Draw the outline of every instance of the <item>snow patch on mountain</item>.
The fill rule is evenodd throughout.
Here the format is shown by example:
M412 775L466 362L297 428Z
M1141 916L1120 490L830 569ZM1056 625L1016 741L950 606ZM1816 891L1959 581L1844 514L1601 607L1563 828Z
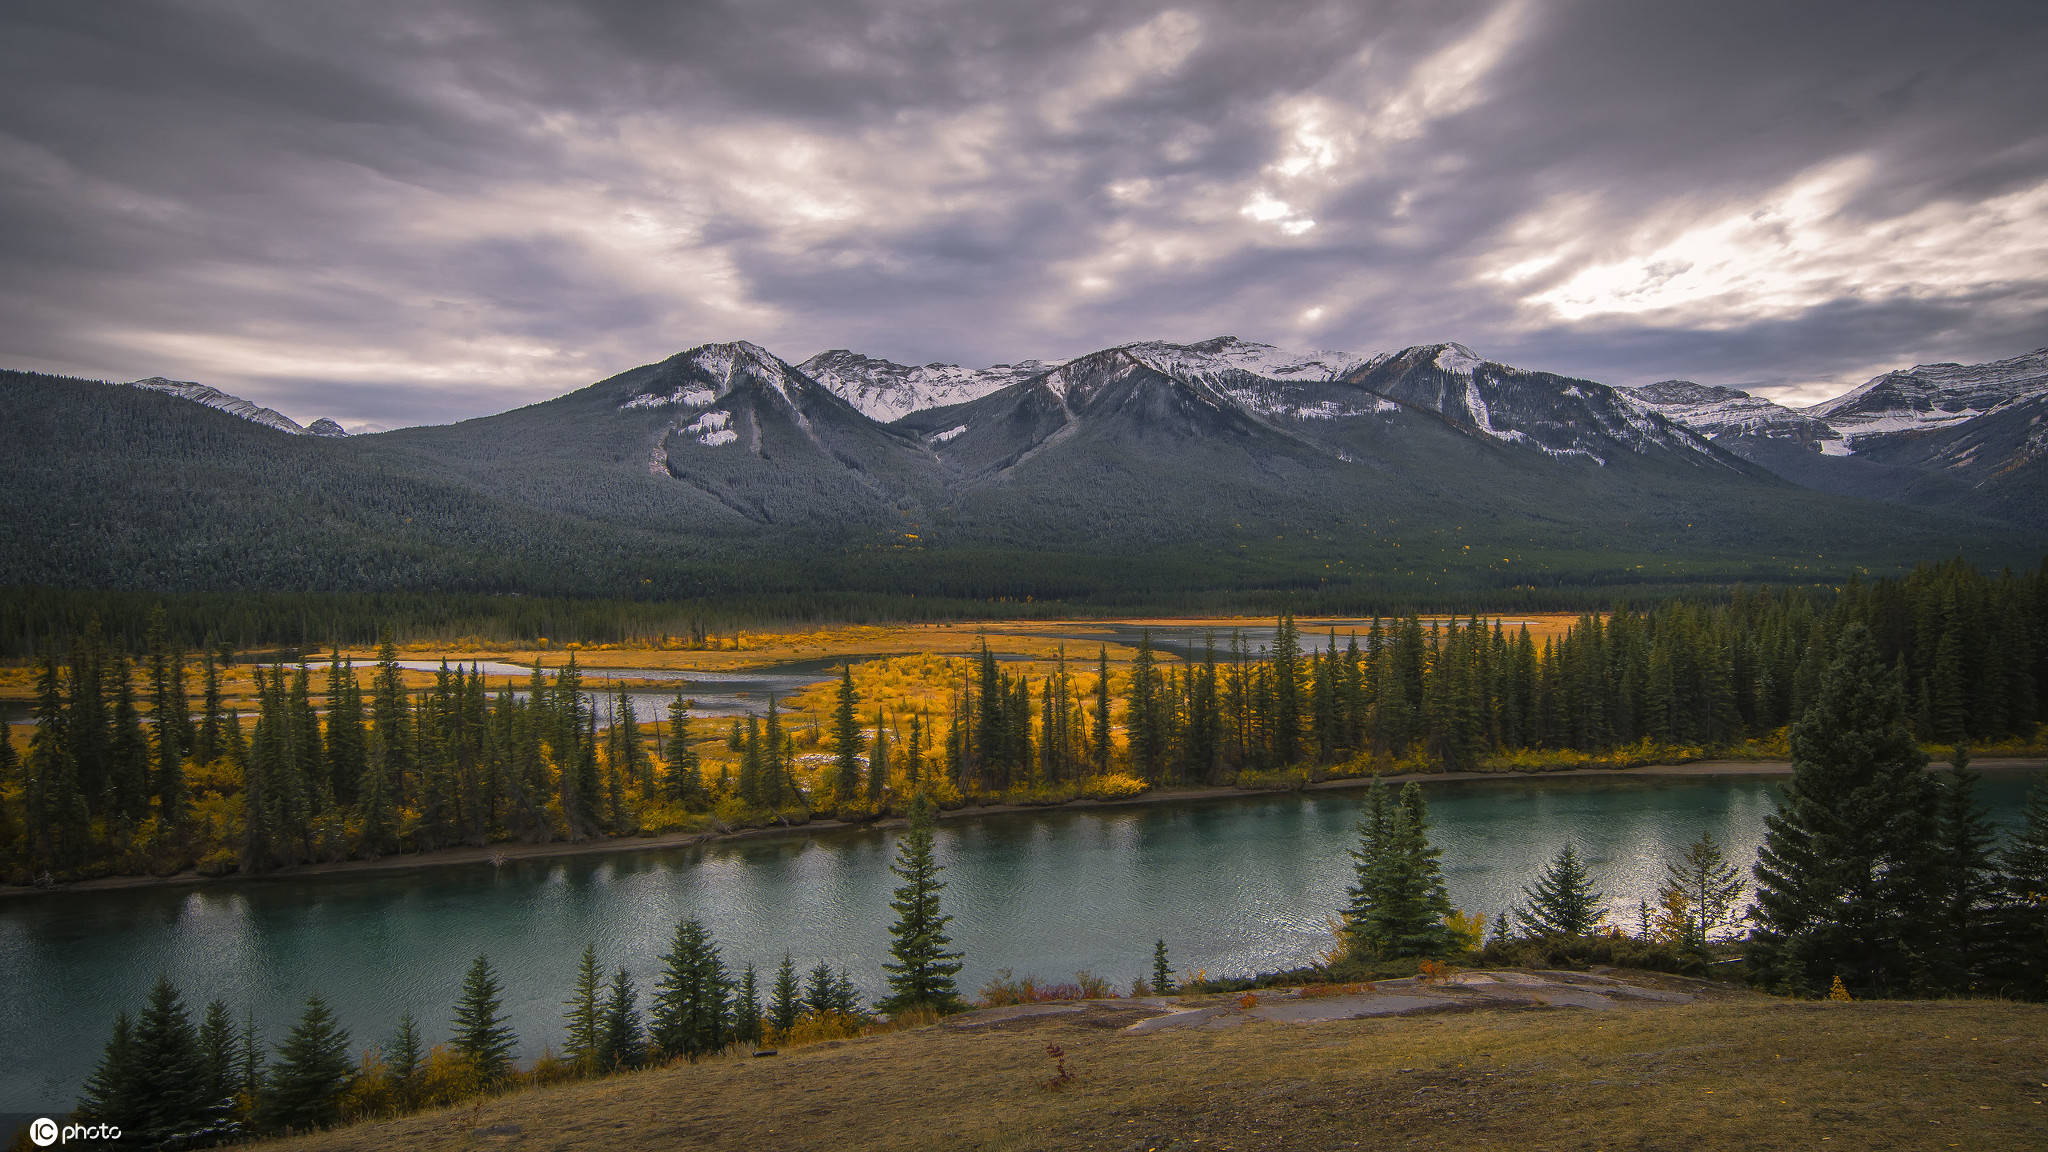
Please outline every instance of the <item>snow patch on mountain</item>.
M1736 389L1681 380L1668 380L1618 392L1649 411L1654 411L1710 439L1723 436L1749 436L1823 443L1840 441L1840 434L1823 422L1770 401Z
M1824 422L1848 440L1852 451L1860 439L1939 428L1971 420L2021 400L2048 394L2048 347L2011 359L1972 365L1939 362L1883 374L1844 395L1804 409L1803 414Z
M1442 346L1434 361L1437 368L1448 373L1469 376L1485 362L1467 347L1456 343L1450 343Z
M941 362L912 367L840 349L834 349L814 356L798 365L798 369L870 418L885 424L917 411L969 402L1046 372L1051 366L1033 359L975 370Z
M309 430L274 410L197 382L173 380L158 376L130 382L128 386L178 397L293 435L305 435Z

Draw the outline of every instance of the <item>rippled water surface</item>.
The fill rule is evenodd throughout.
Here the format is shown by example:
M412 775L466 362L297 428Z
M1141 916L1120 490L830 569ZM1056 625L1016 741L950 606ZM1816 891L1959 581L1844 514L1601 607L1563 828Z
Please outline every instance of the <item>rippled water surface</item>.
M60 895L0 903L0 1111L64 1109L73 1101L119 1009L138 1006L158 973L168 973L196 1008L219 996L279 1040L311 991L325 995L359 1046L387 1037L401 1011L410 1008L440 1041L465 965L481 951L497 965L527 1059L561 1042L560 1008L585 941L595 942L602 964L627 966L645 991L677 920L701 916L724 945L728 962L772 969L787 948L805 968L823 959L846 967L871 995L881 989L895 833L868 831L669 850L380 874ZM973 989L998 969L1065 979L1082 968L1124 983L1148 970L1152 941L1163 936L1180 971L1238 972L1303 964L1330 947L1328 920L1343 901L1362 792L1343 791L1097 811L992 816L946 822L938 837L955 942L968 953L963 983ZM1616 914L1632 922L1636 899L1652 894L1666 858L1708 829L1745 865L1751 861L1777 783L1766 776L1441 782L1426 789L1453 899L1464 910L1496 914L1567 839L1587 854ZM1987 774L1983 798L2001 824L2016 824L2029 776Z

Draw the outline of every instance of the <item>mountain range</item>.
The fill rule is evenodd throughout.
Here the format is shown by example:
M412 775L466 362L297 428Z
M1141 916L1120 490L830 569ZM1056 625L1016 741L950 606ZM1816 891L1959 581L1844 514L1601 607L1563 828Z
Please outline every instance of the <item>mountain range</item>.
M178 588L441 589L660 596L849 590L910 595L1160 602L1222 590L1295 590L1358 600L1594 582L1620 587L1706 580L1823 579L1960 552L1989 561L2037 559L2043 543L2048 350L1984 366L1931 365L1885 375L1831 402L1797 412L1737 391L1673 380L1634 390L1491 362L1454 343L1376 354L1304 353L1223 337L1195 344L1132 343L1057 363L905 366L837 349L794 365L749 342L703 345L539 404L457 424L345 437L329 420L309 427L202 385L153 379L127 386L0 372L1 583Z

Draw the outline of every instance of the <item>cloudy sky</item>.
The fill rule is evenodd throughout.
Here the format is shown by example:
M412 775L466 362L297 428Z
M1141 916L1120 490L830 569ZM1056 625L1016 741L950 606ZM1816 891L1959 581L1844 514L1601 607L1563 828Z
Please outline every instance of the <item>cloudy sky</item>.
M2001 359L2048 344L2048 6L2036 1L1643 4L1642 0L1427 0L1149 4L1101 0L963 5L924 0L736 0L732 3L310 2L199 0L111 5L15 0L0 9L0 365L124 380L157 373L221 386L299 417L381 427L478 415L541 399L705 341L751 338L793 361L836 346L915 363L1057 358L1129 340L1234 334L1287 346L1367 350L1457 339L1491 358L1628 385L1682 376L1808 403L1914 361Z

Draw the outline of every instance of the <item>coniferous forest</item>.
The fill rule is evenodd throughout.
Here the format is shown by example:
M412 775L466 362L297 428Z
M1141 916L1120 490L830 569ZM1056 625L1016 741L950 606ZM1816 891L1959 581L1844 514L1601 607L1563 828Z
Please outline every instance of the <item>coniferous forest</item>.
M574 656L552 671L536 666L528 684L488 690L479 671L443 667L429 688L407 689L388 636L375 664L360 669L338 654L320 665L254 665L255 715L245 718L223 703L222 675L239 660L232 650L184 651L159 621L132 654L91 626L38 656L34 728L22 748L0 744L0 851L15 883L112 873L243 872L501 841L537 843L901 811L920 792L940 803L1043 802L1189 785L1270 785L1321 774L1540 768L1701 756L1738 748L1784 755L1788 727L1811 708L1844 633L1861 625L1878 659L1898 677L1911 737L1934 748L2033 740L2048 709L2048 580L2041 569L1988 576L1958 561L1819 597L1803 591L1742 590L1722 601L1677 600L1583 617L1564 635L1541 642L1495 623L1385 618L1307 652L1291 617L1282 617L1271 647L1249 652L1241 638L1221 637L1197 660L1171 660L1142 639L1127 666L1112 670L1105 654L1037 678L1011 673L984 647L977 660L951 662L950 708L890 717L867 711L845 669L823 769L805 768L774 704L718 735L677 697L665 716L637 717L629 695L597 700L585 686Z

